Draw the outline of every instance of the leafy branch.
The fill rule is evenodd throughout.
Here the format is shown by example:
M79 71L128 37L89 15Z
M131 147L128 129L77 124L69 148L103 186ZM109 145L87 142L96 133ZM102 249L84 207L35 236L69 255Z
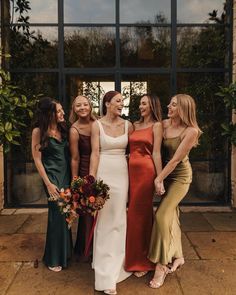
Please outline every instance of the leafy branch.
M222 97L226 106L228 110L231 110L235 115L236 113L236 82L233 83L232 83L227 87L220 87L220 92L216 93L217 96ZM236 146L236 124L231 121L232 122L226 122L221 124L221 126L223 129L222 135L223 135L229 138L230 142L235 146Z

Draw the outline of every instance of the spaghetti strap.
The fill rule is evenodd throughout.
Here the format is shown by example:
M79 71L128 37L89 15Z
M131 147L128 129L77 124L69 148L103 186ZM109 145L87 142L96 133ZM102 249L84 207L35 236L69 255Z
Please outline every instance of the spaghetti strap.
M181 136L188 127L189 126L185 127L183 131L180 133L178 137L182 137Z
M69 127L72 128L76 129L76 130L80 136L79 130L74 126Z

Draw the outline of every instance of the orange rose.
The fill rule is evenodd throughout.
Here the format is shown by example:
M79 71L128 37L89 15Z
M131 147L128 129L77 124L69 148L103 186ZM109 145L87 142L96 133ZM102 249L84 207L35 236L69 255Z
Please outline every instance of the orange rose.
M80 177L76 176L75 176L74 175L73 180L76 180Z
M95 197L94 196L90 196L89 198L89 202L92 203L96 202L95 201Z
M60 192L60 197L65 198L65 193L64 192Z
M83 190L81 186L79 190L82 194L83 192Z

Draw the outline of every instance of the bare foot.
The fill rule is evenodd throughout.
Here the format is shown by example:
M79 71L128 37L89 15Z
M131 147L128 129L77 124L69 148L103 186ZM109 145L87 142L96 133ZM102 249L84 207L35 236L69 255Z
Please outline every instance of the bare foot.
M106 294L113 295L117 294L117 291L114 289L109 289L102 291Z
M182 257L180 258L176 258L173 263L171 269L170 267L170 272L172 273L182 266L185 262L184 258Z
M53 267L48 267L49 270L56 272L60 272L62 269L62 267L60 266L57 266Z
M135 277L136 276L138 278L145 276L148 272L149 271L138 271L133 273Z

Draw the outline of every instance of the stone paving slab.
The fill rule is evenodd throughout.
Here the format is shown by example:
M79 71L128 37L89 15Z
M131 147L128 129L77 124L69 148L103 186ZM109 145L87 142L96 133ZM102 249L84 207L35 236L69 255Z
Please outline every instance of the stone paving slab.
M177 275L184 294L185 295L235 295L236 293L236 261L206 261L200 260L198 261L187 261L181 269L176 271L176 275Z
M23 225L17 232L18 233L46 233L47 227L47 219L48 215L47 212L42 214L37 214L29 215L27 220ZM22 215L17 215L20 216Z
M201 258L202 259L220 259L218 260L227 259L236 259L236 232L190 232L185 234L187 235L195 249Z
M11 235L0 235L0 262L12 262L33 261L37 259L41 261L43 255L44 249L45 238L45 234L15 234Z
M2 209L0 212L1 215L11 215L15 213L16 209L12 209L11 208L7 209Z
M188 231L192 232L193 231L213 231L214 229L211 224L207 221L201 213L193 212L189 213L180 214L180 218L181 228L184 232Z
M49 210L46 208L23 208L19 209L16 209L16 212L15 210L14 215L23 214L41 214L46 212Z
M199 259L199 257L196 252L194 248L191 244L187 237L186 237L185 233L182 233L182 241L183 251L185 259Z
M16 233L19 228L23 225L26 220L27 220L28 216L28 215L23 214L25 215L8 215L10 216L4 215L0 215L0 234L12 234Z
M19 270L22 264L23 263L9 262L0 262L0 294L5 294L8 288L13 281L16 274Z
M74 262L70 266L69 268L58 273L53 272L49 270L40 262L38 268L34 268L33 263L25 263L16 277L14 281L8 290L7 295L18 295L20 294L33 295L94 295L94 274L92 270L90 265L84 263L80 265Z
M123 282L117 284L117 288L118 294L123 295L152 295L156 294L165 295L169 294L176 295L181 295L182 293L176 276L175 275L171 276L167 276L165 283L161 288L157 290L155 289L150 288L148 285L153 276L153 272L151 272L145 276L141 278L137 278L133 275L127 279ZM103 293L97 292L94 294L98 295Z
M215 230L220 231L236 231L236 212L232 213L203 213L204 218L212 225Z

